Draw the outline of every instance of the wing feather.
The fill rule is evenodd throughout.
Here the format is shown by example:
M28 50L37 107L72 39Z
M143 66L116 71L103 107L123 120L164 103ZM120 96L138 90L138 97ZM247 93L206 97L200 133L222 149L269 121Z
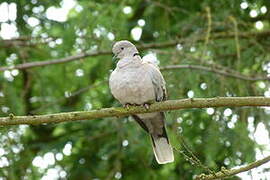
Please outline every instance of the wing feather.
M166 84L164 79L161 73L157 67L149 63L146 64L147 68L146 68L151 78L153 86L154 86L155 95L156 97L156 101L163 101L167 99L167 97Z

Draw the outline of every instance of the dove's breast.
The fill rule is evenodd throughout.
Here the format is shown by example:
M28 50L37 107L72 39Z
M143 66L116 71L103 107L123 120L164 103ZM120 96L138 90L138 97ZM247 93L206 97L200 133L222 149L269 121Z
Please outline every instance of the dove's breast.
M151 101L155 100L155 96L154 89L150 75L142 68L120 68L122 69L117 69L113 71L110 77L109 83L111 91L114 97L122 104L130 103L131 104L142 104Z

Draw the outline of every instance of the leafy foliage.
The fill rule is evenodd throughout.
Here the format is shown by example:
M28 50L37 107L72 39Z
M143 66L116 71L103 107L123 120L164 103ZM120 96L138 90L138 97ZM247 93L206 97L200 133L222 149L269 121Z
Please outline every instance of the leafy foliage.
M91 1L83 0L77 1L69 11L67 20L61 22L50 19L46 13L51 7L62 8L69 0L44 1L32 0L31 2L25 0L15 1L9 0L17 5L17 20L8 23L15 24L20 36L11 40L1 40L0 59L0 66L10 66L23 63L62 58L85 52L98 52L102 50L110 50L114 40L127 39L132 41L131 31L135 27L142 28L142 35L137 45L152 43L159 44L179 40L177 45L142 50L142 56L150 53L155 54L160 62L160 66L183 64L201 65L233 74L237 73L247 76L268 76L269 48L269 22L270 2L265 0L249 1L247 9L240 9L241 1L198 1L194 0L186 1L171 0L167 1L130 0L126 1ZM4 179L38 179L56 171L62 179L120 179L190 179L205 170L187 161L181 153L175 152L175 163L160 166L155 162L148 137L130 117L116 119L111 118L72 123L50 124L35 126L1 127L0 132L0 163L1 167L0 176ZM0 74L0 116L6 116L10 113L19 115L47 114L51 113L104 108L119 105L110 94L107 83L108 77L115 64L108 55L97 55L67 63L20 70L18 75L13 71L6 70ZM181 139L185 140L186 144L200 160L205 165L214 170L219 170L222 165L229 168L255 161L255 149L263 149L252 137L258 124L263 123L269 132L268 112L266 108L240 108L193 109L170 112L167 113L167 127L172 144L176 149L185 151L181 145ZM163 70L167 85L170 99L192 97L237 96L262 96L268 92L269 81L250 81L219 75L214 72L188 69ZM252 9L259 12L262 6L267 7L268 11L253 18L248 15ZM265 26L259 31L254 25L258 20ZM37 18L39 23L35 25L29 24L29 18ZM144 26L137 25L140 18L146 22ZM131 13L124 13L123 8L131 8Z

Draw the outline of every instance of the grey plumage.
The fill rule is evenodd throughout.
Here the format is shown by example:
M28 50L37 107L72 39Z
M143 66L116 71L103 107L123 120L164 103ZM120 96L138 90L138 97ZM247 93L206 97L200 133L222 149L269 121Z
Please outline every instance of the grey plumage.
M155 101L162 101L166 99L166 93L165 82L162 75L159 70L156 66L148 62L143 62L141 58L138 54L138 51L134 45L128 41L120 41L115 43L112 50L116 57L120 58L119 63L118 61L117 66L110 76L109 83L110 88L113 95L122 105L131 104L142 105L146 103L151 103ZM163 164L175 161L174 160L173 151L170 144L166 133L164 120L165 116L163 112L153 112L155 113L137 114L132 117L138 122L140 126L150 134L152 140L152 144L155 156L158 163Z

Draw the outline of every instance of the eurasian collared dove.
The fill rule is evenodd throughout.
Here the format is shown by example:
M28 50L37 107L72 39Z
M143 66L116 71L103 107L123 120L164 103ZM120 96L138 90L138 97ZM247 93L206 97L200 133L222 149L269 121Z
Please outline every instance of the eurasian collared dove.
M125 105L146 105L153 102L158 101L162 101L166 99L166 93L165 82L162 75L157 67L150 63L142 61L137 49L131 42L124 40L115 43L112 50L115 56L120 59L114 71L110 74L109 84L111 91L113 95L121 104ZM153 150L157 161L159 164L163 164L175 161L172 148L169 142L165 128L165 117L164 112L153 112L155 113L150 113L133 115L133 117L139 124L142 128L150 134L152 141Z

